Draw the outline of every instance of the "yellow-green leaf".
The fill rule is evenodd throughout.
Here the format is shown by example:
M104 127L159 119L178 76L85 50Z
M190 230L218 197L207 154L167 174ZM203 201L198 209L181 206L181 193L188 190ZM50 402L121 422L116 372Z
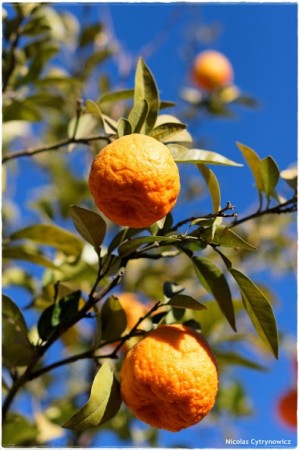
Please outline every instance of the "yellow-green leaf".
M277 164L274 159L270 156L265 157L267 158L262 159L260 163L261 167L261 171L263 180L264 187L264 191L268 200L269 200L271 196L275 194L275 189L279 180L280 172Z
M16 260L23 260L29 262L49 268L59 270L59 267L57 266L51 261L45 257L39 252L34 248L30 246L23 245L21 246L15 246L5 247L3 250L2 257L4 258Z
M204 178L209 190L211 196L213 207L213 212L216 213L220 210L220 206L221 198L220 188L216 176L211 169L209 169L206 165L202 164L198 164L197 166L203 177Z
M101 105L105 103L110 103L117 102L122 100L126 100L134 97L134 90L132 89L127 89L129 90L124 90L106 93L99 99L98 103Z
M189 309L194 310L200 310L207 309L207 307L201 303L199 301L188 295L182 294L178 294L174 296L168 301L167 305L177 308Z
M152 137L162 142L166 141L164 140L169 140L171 137L176 135L186 129L186 125L182 123L170 122L168 123L164 123L159 125L152 129L152 131L148 134Z
M114 376L108 362L105 362L101 367L96 376L93 382L89 399L87 403L68 420L63 425L64 428L69 428L73 430L80 431L99 426L114 416L120 407L121 403L121 399L119 391L119 385Z
M95 250L99 253L101 245L105 236L106 231L107 227L106 223L102 217L98 214L94 212L78 206L76 205L70 205L70 214L74 223L75 227L81 236L95 248Z
M175 161L181 163L207 164L221 165L234 166L242 166L242 164L237 163L217 153L211 151L198 149L188 149L182 145L176 144L167 144L168 147Z
M261 290L246 276L238 270L231 268L230 272L238 284L242 294L242 299L246 310L258 334L261 338L270 348L277 359L278 357L278 334L275 317L271 305Z
M212 230L212 226L201 233L204 238L209 242L214 244L232 248L240 248L253 251L253 250L257 249L234 232L229 228L220 225L216 225Z
M119 338L126 328L127 324L127 319L126 314L120 302L117 297L111 295L105 302L101 310L101 319L102 339L107 341Z
M121 118L118 120L117 127L117 133L119 138L122 137L126 135L130 135L132 132L132 127L130 123L127 119L123 118Z
M261 169L261 161L259 157L255 151L249 147L245 145L238 142L237 141L237 145L241 152L242 152L243 156L247 163L253 175L257 189L261 192L264 190L264 183L262 174Z
M140 132L146 120L148 114L149 108L148 103L146 99L143 99L137 104L133 107L129 114L128 119L132 127L132 132L136 133Z

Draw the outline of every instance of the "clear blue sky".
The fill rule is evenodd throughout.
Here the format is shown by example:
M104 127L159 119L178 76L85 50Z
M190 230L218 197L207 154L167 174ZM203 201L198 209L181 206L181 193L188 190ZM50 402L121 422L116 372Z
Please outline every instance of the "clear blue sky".
M256 111L238 107L238 116L236 120L215 119L201 123L192 122L191 133L206 140L208 148L242 163L242 158L235 144L239 141L255 149L262 158L271 153L282 170L297 159L297 4L244 3L236 4L213 3L200 5L191 3L173 4L90 4L90 18L101 20L109 15L116 36L126 51L135 55L164 30L163 39L147 61L157 80L163 99L176 100L183 86L192 86L189 79L190 65L193 55L185 44L189 32L196 30L201 22L207 25L219 24L221 32L212 44L194 46L193 52L212 47L226 54L232 62L235 72L235 82L243 91L258 99L260 104ZM291 364L286 354L282 354L279 361L271 363L271 371L265 374L239 368L237 373L246 385L255 410L255 415L247 419L236 420L235 425L239 437L245 439L292 439L292 444L296 445L296 433L279 423L275 414L275 402L278 392L282 392L290 386L292 378ZM223 203L229 200L242 212L249 206L256 206L256 195L248 169L217 168L216 172L221 182ZM282 279L275 279L269 274L264 274L275 290L279 300L279 308L276 312L279 326L285 333L296 334L296 279L292 276ZM196 427L177 434L161 432L161 446L168 447L179 444L197 448L225 447L215 424L209 428ZM69 10L80 16L83 4L59 4L56 8ZM100 440L97 445L122 445L107 434L107 441ZM30 161L24 161L24 167L29 173ZM28 195L28 178L24 178ZM24 196L23 186L20 186L20 195ZM117 83L117 72L112 76ZM106 67L113 69L113 62Z

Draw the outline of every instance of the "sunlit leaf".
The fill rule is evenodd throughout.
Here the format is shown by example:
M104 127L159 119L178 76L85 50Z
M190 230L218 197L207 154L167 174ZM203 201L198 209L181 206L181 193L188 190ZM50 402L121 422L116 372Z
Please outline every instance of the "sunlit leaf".
M253 175L255 181L256 187L259 192L260 204L261 202L261 193L264 189L264 183L262 174L261 169L261 161L259 157L255 151L249 147L245 145L238 142L237 141L237 145L241 152L242 152L243 156L247 163Z
M126 90L123 90L114 92L110 92L103 95L97 102L101 105L105 103L111 103L129 99L133 98L134 94L134 89L130 89Z
M114 377L111 368L107 362L102 365L95 378L92 385L90 397L87 403L68 420L63 425L64 428L69 428L73 430L81 431L90 428L99 426L114 416L117 412L121 404L121 400L119 388L119 384Z
M158 114L160 101L159 100L159 95L157 86L154 78L150 70L142 58L139 58L135 75L134 105L135 106L139 104L144 99L148 102L149 110L146 120L145 131L148 132L154 127Z
M257 332L262 339L271 349L275 357L278 358L278 333L274 314L270 303L260 289L246 276L238 270L231 268L230 272L239 286L242 294L242 299L246 310Z
M218 212L220 208L221 196L220 189L217 178L216 177L212 170L207 167L206 165L202 164L198 164L197 166L203 177L204 178L209 190L211 196L213 207L213 212L216 213Z
M143 99L137 104L133 107L129 114L128 119L132 127L132 132L136 133L140 132L146 120L148 114L149 108L148 103L146 99Z
M127 256L132 253L144 244L149 243L155 243L163 242L171 244L172 243L176 242L180 239L175 237L161 236L147 236L145 237L141 237L128 240L121 244L119 248L119 254L122 258L123 257Z
M52 246L63 252L67 255L74 255L75 257L79 257L82 251L82 243L74 234L55 225L42 224L38 224L24 228L10 235L9 238L12 241L20 240L24 239L41 244L48 246Z
M240 248L248 250L255 250L256 248L242 238L229 228L220 225L216 225L212 231L212 227L202 231L201 235L209 242L226 247L236 248Z
M130 123L127 119L123 118L121 118L118 120L117 127L117 133L119 138L124 136L132 134L132 127Z
M220 268L213 263L210 259L203 257L193 257L192 261L196 269L196 273L201 283L206 290L213 295L219 306L221 310L231 326L234 331L236 331L235 317L232 299L230 289L226 279L223 273Z
M281 172L280 174L281 178L285 180L292 189L297 190L298 184L298 174L297 165L294 166L289 168L282 171Z
M167 144L167 148L168 147L175 161L180 163L209 164L221 165L234 166L242 166L242 164L237 163L217 153L205 150L197 149L189 149L179 144Z
M102 336L102 340L111 340L116 339L121 336L125 329L127 325L127 321L126 314L122 306L117 297L111 295L105 302L101 310Z
M10 322L14 325L16 329L24 333L25 334L27 334L27 326L22 313L21 311L15 303L6 294L2 294L2 313L3 319L4 319Z
M53 269L60 269L54 263L42 255L39 251L34 248L30 246L23 245L21 246L12 246L3 248L2 257L4 258L16 260L22 260Z
M164 123L159 125L152 129L152 131L148 134L152 137L158 140L163 142L176 135L181 132L181 131L186 129L186 125L181 123L177 123L173 122L174 123Z
M267 156L267 157L261 160L260 164L263 181L264 191L268 200L269 200L271 196L275 193L275 189L279 180L280 172L276 162L275 161L271 156Z
M89 137L96 129L98 126L98 122L94 115L89 113L87 113L80 116L77 128L75 129L77 123L77 119L76 117L72 118L69 124L68 129L68 135L71 139L75 134L76 139L81 139Z
M194 310L201 310L206 309L208 308L197 300L190 296L189 295L177 294L178 295L174 295L168 302L167 305L177 308L189 309Z
M99 214L76 205L70 205L70 214L72 218L74 224L77 230L82 237L94 247L97 252L100 252L100 247L104 239L107 227L106 223Z

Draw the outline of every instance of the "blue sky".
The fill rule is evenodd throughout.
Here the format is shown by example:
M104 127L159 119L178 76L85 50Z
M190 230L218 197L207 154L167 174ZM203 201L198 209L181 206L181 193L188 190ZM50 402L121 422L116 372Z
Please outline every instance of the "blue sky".
M297 159L297 5L288 3L278 4L259 3L241 4L209 3L125 4L91 4L91 16L94 20L109 16L116 36L125 51L138 57L140 51L157 36L161 36L161 42L146 61L155 75L163 99L176 100L182 87L192 86L190 79L190 64L195 53L206 48L213 48L226 54L233 64L236 84L244 92L258 99L259 107L254 110L241 107L237 109L237 118L233 120L221 119L206 120L202 122L192 121L190 128L192 134L205 140L207 148L242 163L242 157L234 142L239 141L255 149L262 158L271 154L282 170ZM242 369L238 370L239 377L246 385L256 411L252 418L236 420L235 426L241 439L291 439L295 446L296 433L278 422L275 412L275 398L290 386L292 379L291 364L287 354L282 354L279 361L271 363L271 372L265 374ZM256 208L256 194L250 173L246 168L215 168L221 182L223 203L229 200L236 205L239 212L244 212L249 207ZM296 335L296 283L295 276L274 279L270 274L263 274L273 286L279 299L279 308L277 312L278 325L287 333ZM161 432L161 446L168 447L178 444L201 448L225 447L214 426L200 430L200 426L177 434ZM221 32L213 42L205 45L199 42L190 48L187 41L190 31L196 30L201 22L206 25L219 24ZM57 4L58 9L66 9L80 16L83 4ZM23 182L26 186L26 193L20 184L19 193L25 201L34 185L28 177L24 177ZM106 441L100 440L97 445L118 445L108 433ZM116 84L118 75L111 61L107 66ZM29 173L30 161L23 161L23 168ZM132 75L126 83L128 88L133 85Z

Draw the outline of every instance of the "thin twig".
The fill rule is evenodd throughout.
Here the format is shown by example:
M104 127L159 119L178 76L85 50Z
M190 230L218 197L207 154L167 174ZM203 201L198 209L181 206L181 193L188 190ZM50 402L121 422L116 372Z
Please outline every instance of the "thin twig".
M67 146L71 144L80 144L89 145L92 141L103 140L107 142L111 142L111 135L104 136L102 135L94 135L96 136L91 136L87 138L67 138L59 141L55 143L44 146L30 148L26 150L21 150L9 153L3 156L2 163L5 163L10 160L22 157L29 157L43 152L56 150L63 147Z

